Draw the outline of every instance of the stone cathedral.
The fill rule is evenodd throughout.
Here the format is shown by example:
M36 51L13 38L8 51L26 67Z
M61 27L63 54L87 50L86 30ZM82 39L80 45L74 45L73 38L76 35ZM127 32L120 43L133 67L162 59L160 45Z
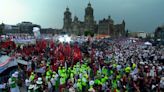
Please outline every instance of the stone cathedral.
M123 20L121 24L114 24L114 22L109 15L107 19L105 19L105 18L101 20L97 23L96 22L94 19L94 10L89 2L88 5L85 9L84 21L80 21L77 16L74 16L73 20L72 18L72 14L67 6L65 13L64 11L64 17L63 22L64 20L63 28L63 32L69 33L70 34L79 35L83 35L85 31L91 31L95 33L96 34L110 35L112 37L121 37L125 35L125 21Z

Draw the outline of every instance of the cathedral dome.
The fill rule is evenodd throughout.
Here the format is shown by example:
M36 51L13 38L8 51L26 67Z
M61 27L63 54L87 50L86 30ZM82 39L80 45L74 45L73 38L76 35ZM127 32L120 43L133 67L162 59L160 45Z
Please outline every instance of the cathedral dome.
M93 9L90 2L89 4L88 2L88 5L86 9L86 11L93 11Z
M91 3L89 1L88 6L89 7L91 7Z
M68 7L67 7L65 12L63 13L66 14L71 14L71 12L70 12Z
M89 1L87 8L85 10L85 14L91 16L93 16L93 9L90 2Z

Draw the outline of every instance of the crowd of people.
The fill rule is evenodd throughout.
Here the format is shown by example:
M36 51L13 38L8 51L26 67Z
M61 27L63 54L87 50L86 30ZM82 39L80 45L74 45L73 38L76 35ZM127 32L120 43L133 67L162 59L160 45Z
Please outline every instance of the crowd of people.
M98 41L91 41L85 42L81 44L75 43L71 44L67 43L59 43L51 41L42 40L37 42L36 44L30 45L21 45L16 46L13 42L9 47L5 48L1 48L6 54L12 56L13 54L16 58L24 60L28 62L28 65L18 65L18 70L12 74L7 83L9 88L11 92L20 92L20 87L23 87L25 84L25 91L30 92L160 92L164 91L164 47L150 46L145 45L140 41L132 42L127 39L117 40L102 39Z

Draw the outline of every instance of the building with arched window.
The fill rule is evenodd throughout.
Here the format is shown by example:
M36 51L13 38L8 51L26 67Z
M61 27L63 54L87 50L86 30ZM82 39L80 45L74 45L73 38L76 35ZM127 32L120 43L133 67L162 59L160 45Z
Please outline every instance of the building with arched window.
M91 31L93 33L97 34L101 34L110 35L112 37L118 37L125 36L125 21L123 20L121 24L114 24L114 21L113 20L109 15L107 19L105 19L105 18L99 21L98 24L96 22L94 18L94 9L92 7L91 3L88 3L88 5L85 9L84 21L80 21L77 16L74 16L74 19L72 19L72 14L69 8L67 6L65 13L64 11L63 26L63 31L68 33L71 34L79 35L83 35L85 31Z

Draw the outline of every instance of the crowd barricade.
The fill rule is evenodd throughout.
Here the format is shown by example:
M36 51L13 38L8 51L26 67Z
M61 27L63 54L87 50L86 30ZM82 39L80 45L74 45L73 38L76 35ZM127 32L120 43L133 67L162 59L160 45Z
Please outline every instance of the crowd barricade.
M36 39L13 39L13 41L17 44L35 44L36 43Z

